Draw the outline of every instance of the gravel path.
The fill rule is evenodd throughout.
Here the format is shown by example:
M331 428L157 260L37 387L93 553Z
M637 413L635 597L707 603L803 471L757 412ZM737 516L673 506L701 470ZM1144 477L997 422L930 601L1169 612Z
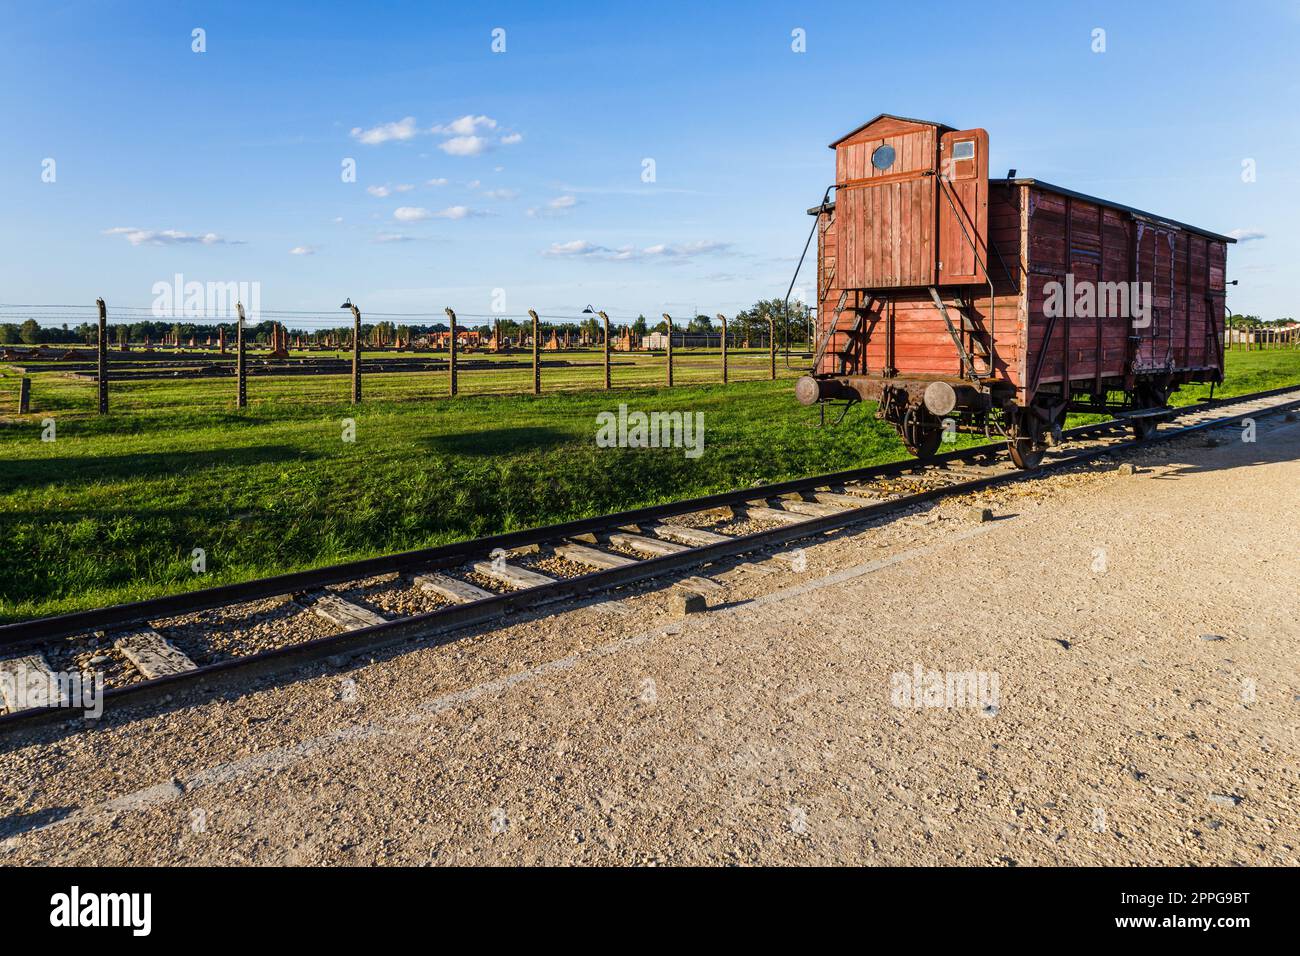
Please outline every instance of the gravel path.
M624 589L553 616L515 615L503 628L337 670L322 669L239 696L196 691L167 710L111 715L96 731L67 736L57 727L0 756L0 862L12 864L835 863L872 864L1300 864L1296 731L1300 710L1300 628L1295 615L1300 543L1295 517L1300 479L1300 425L1262 419L1257 443L1207 447L1199 438L1134 458L1139 472L1125 477L1109 464L917 510L896 520L829 534L756 560L723 562L701 572L721 584L708 613L675 618L667 584ZM972 518L975 505L994 509L991 523ZM970 694L950 683L970 673Z

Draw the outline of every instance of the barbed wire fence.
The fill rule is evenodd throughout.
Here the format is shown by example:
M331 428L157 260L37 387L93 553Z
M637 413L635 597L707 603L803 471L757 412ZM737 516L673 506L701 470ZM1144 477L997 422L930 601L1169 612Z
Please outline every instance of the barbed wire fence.
M673 387L675 368L694 372L687 384L703 384L701 377L726 384L735 379L729 364L767 352L767 378L777 378L775 316L756 321L746 315L738 328L719 313L722 332L690 330L697 317L681 322L664 313L661 322L625 311L533 312L526 314L389 311L367 312L347 301L341 308L353 311L341 316L336 310L260 309L247 316L240 305L159 310L156 306L108 306L99 299L94 305L63 303L0 303L0 353L7 362L24 357L42 362L58 359L60 368L85 374L97 385L99 413L108 414L112 373L133 367L144 378L164 363L201 363L223 375L228 364L236 380L235 406L246 407L249 359L255 359L257 374L299 374L305 370L324 376L351 373L353 404L360 402L363 370L449 373L448 395L456 396L461 353L487 350L498 359L470 359L471 370L523 370L525 363L509 361L511 355L531 353L532 394L542 393L542 367L556 362L541 356L600 350L603 388L615 388L611 350L634 357L663 358L662 384ZM22 415L31 412L31 380L25 368L19 382L18 410ZM649 331L640 339L630 330L641 320ZM655 384L638 376L619 385ZM580 344L575 346L569 333L576 326ZM345 368L344 352L351 352L351 369ZM90 355L79 354L93 346L93 376Z

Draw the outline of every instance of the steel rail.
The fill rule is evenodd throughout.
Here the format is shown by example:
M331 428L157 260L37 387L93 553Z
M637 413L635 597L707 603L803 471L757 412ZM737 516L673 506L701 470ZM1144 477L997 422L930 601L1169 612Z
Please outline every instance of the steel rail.
M105 706L150 701L180 686L215 681L235 674L246 679L330 658L353 657L408 640L427 638L561 600L581 597L863 522L918 504L1017 482L1075 464L1225 426L1259 414L1273 414L1300 407L1300 396L1292 401L1197 422L1147 438L1073 451L1028 470L1013 470L949 484L688 549L574 577L243 656L229 658L185 671L109 689L102 694ZM812 489L870 477L887 478L902 472L988 456L1004 449L1001 444L987 444L954 451L922 461L914 459L719 494L439 547L102 609L6 625L0 644L8 648L70 633L238 603L260 596L276 595L418 566L423 570L454 565L502 547L533 544ZM0 730L71 719L77 712L63 705L25 709L0 715ZM1247 404L1300 390L1300 385L1176 408L1167 418L1177 418L1226 406ZM1116 419L1071 428L1061 434L1063 443L1127 428L1127 421ZM188 598L192 603L185 607L175 602Z
M426 548L297 571L122 604L0 625L0 650L87 630L101 630L148 619L169 617L267 598L418 567L436 570L498 548L508 550L627 524L640 524L674 516L715 509L849 481L870 481L925 467L1000 454L1005 446L1002 442L985 442L924 459L907 458L892 462L719 493L564 522ZM1169 418L1177 418L1189 412L1232 405L1293 391L1300 385L1174 408ZM1126 420L1110 419L1062 431L1062 437L1081 437L1127 427Z
M999 454L1005 446L999 441L951 451L924 460L910 459L709 495L450 544L375 557L100 608L0 625L0 648L9 648L35 641L145 620L174 616L296 592L382 574L402 572L414 567L436 569L497 549L508 550L623 525L632 525L744 503L762 497L774 497L832 484L873 480L927 467ZM1244 396L1176 408L1170 417L1283 394L1300 386L1290 386ZM1063 441L1128 427L1124 420L1116 419L1076 427L1062 433Z

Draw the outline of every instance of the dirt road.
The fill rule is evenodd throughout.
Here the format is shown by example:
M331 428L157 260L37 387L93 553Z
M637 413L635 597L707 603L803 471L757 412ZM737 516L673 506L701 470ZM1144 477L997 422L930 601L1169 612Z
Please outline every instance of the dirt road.
M1138 474L1124 477L1111 464L981 496L998 520L974 522L971 501L952 502L755 561L712 567L711 611L675 619L662 585L575 607L554 618L517 617L505 628L229 698L198 694L127 722L115 717L90 734L50 730L29 745L0 755L1 863L199 863L1054 864L1298 864L1300 788L1297 773L1300 663L1300 424L1262 421L1253 445L1229 431L1217 448L1199 438L1136 458Z

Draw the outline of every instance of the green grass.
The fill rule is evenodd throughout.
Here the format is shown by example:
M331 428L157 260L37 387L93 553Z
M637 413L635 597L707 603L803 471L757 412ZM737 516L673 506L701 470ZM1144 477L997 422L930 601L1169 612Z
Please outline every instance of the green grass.
M662 388L556 391L538 398L506 394L444 399L446 380L437 373L390 373L366 379L366 402L355 408L345 402L346 376L250 379L251 407L240 412L231 406L231 381L129 381L113 385L111 416L94 415L94 385L55 374L35 376L32 415L0 422L0 622L71 611L694 496L907 457L893 430L874 420L871 406L857 406L839 428L816 429L817 413L794 403L790 380ZM681 449L600 449L595 446L596 416L624 401L634 410L704 413L705 454L688 460ZM1300 352L1229 353L1230 380L1217 395L1239 394L1300 380ZM190 572L193 548L206 550L208 573ZM42 418L56 419L57 441L41 442ZM341 440L344 418L356 419L356 443ZM0 403L17 388L11 374L0 381ZM652 382L662 366L641 368Z

